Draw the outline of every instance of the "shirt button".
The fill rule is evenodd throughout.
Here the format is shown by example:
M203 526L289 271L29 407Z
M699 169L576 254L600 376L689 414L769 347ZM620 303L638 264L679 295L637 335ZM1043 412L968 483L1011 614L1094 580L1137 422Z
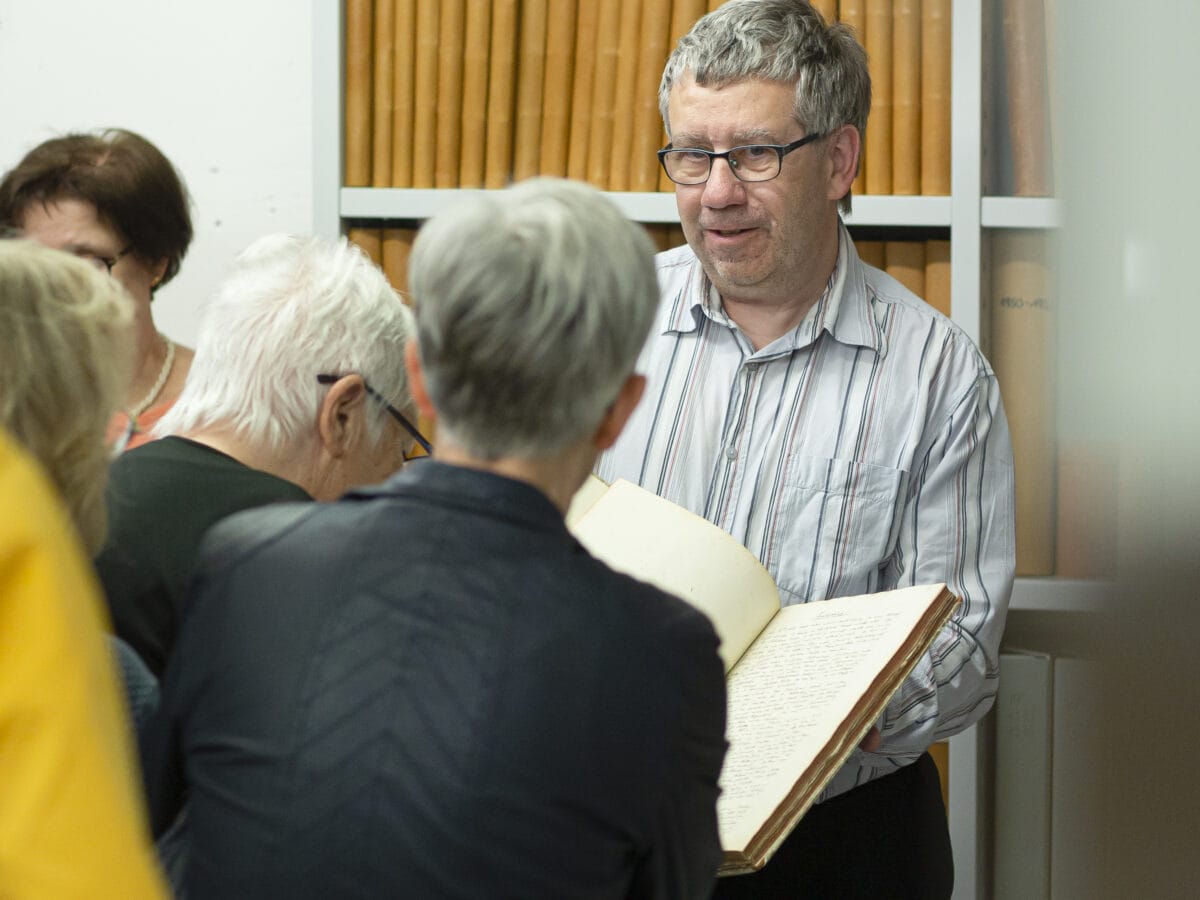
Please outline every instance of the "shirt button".
M730 445L726 451L726 455L729 460L736 460L738 453L736 446Z

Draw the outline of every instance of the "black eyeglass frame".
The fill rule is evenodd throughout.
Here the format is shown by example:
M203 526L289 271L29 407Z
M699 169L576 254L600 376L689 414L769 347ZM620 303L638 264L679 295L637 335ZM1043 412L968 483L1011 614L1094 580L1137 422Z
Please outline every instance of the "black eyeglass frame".
M364 377L363 382L364 388L368 394L382 404L385 409L413 438L423 449L428 454L432 454L433 450L431 444L400 410L394 406L368 383ZM330 385L347 376L343 374L317 374L316 379L321 385ZM406 455L406 461L410 459Z
M133 251L133 245L130 245L112 257L105 257L90 253L78 254L86 260L94 260L102 264L110 276L115 265Z
M741 145L722 152L711 151L700 148L682 147L676 148L669 144L655 153L668 178L676 184L692 186L706 183L711 176L712 167L714 159L725 159L735 177L740 181L751 183L767 182L776 178L781 174L783 158L790 153L825 136L823 133L816 132L784 145L768 144L751 144ZM739 171L739 167L735 160L731 159L731 155L751 148L763 150L774 150L779 158L776 173L767 178L743 178ZM703 153L708 159L708 167L703 179L695 181L679 181L671 173L667 165L667 155L671 153L684 153Z

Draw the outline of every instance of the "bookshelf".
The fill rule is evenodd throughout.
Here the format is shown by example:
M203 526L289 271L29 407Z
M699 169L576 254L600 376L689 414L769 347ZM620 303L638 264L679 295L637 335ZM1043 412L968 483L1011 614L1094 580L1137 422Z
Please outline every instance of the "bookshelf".
M988 98L984 75L988 63L983 38L1001 0L951 0L950 194L941 196L876 196L855 191L853 214L845 219L851 228L911 229L918 235L931 229L950 235L952 318L978 343L982 336L988 237L992 229L1055 229L1062 218L1056 199L1039 197L985 196L985 108ZM464 189L418 189L343 186L344 3L313 0L314 233L333 236L344 232L347 222L420 220L438 211ZM956 863L955 900L988 896L988 852L987 741L974 727L950 740L950 824ZM1018 579L1011 603L1012 610L1076 612L1092 610L1103 593L1096 581L1042 577ZM630 218L645 223L674 223L678 221L672 192L609 192Z

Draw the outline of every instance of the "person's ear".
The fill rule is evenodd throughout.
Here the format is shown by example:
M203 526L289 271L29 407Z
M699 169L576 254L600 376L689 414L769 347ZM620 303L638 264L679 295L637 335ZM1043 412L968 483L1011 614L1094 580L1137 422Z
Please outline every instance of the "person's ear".
M408 375L410 392L422 417L429 422L436 418L436 411L428 395L416 340L411 338L406 344L405 353L406 370Z
M156 262L150 267L151 275L151 280L150 285L151 291L155 290L161 283L165 275L169 262L167 258L163 257Z
M620 435L641 398L645 388L646 382L645 376L634 374L628 377L622 386L616 398L607 410L594 435L593 442L597 450L603 451L612 446Z
M368 398L364 380L357 374L343 376L330 386L323 399L318 412L318 432L323 446L330 457L337 459L343 457L353 445L358 430L364 421L362 413Z
M827 158L829 162L829 188L827 200L840 200L849 192L857 172L861 146L861 137L857 129L852 125L846 124L833 131L826 139L828 141Z

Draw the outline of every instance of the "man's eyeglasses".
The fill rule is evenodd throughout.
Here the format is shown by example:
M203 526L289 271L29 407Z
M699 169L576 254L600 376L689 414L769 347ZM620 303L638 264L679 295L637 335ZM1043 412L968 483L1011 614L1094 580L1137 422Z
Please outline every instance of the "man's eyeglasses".
M385 410L405 429L422 448L426 454L432 454L432 447L430 443L421 433L416 426L411 423L408 418L389 402L364 379L363 384L367 393L384 406ZM317 382L323 385L330 385L347 376L342 374L317 374ZM409 461L412 457L406 454L405 461Z
M132 244L112 257L105 257L89 252L76 252L76 255L81 259L90 264L99 271L104 271L110 275L115 264L129 254L133 249Z
M674 148L669 145L656 153L667 175L673 182L683 185L698 185L706 182L710 176L713 160L720 158L725 159L736 178L745 182L759 182L772 180L780 174L783 157L788 154L824 136L819 133L814 133L785 145L757 144L739 146L723 152L718 152L697 148Z

